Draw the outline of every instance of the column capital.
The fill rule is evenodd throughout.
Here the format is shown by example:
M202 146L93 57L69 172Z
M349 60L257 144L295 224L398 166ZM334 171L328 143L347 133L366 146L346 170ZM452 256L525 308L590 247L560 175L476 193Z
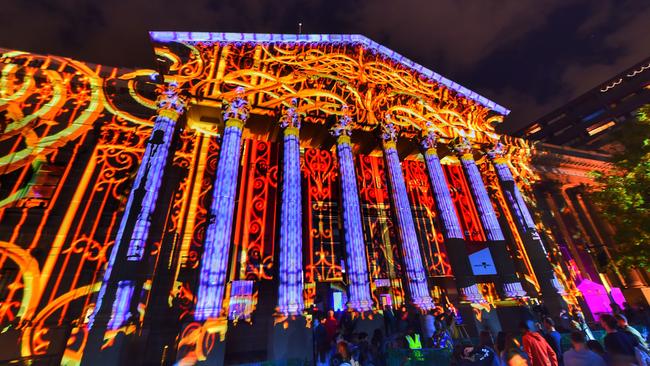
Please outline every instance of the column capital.
M231 100L224 100L223 117L226 124L226 127L235 126L242 129L245 122L248 118L250 113L248 102L244 97L244 87L237 87L235 97Z
M183 113L187 104L187 97L180 95L180 89L176 81L173 81L163 86L162 92L159 96L157 101L158 111L159 114L175 121L178 119L179 115Z
M337 118L337 122L334 124L330 130L331 135L337 138L337 144L345 143L350 144L350 139L352 127L352 119L350 111L348 105L342 105L341 110L342 114Z
M469 140L466 137L462 136L452 143L452 149L460 156L461 160L474 160L472 152L472 146Z
M380 127L381 127L380 136L382 140L385 149L396 148L396 145L399 132L398 127L394 123L392 119L392 115L390 113L386 113L384 117L384 123L382 123Z
M491 160L495 163L504 163L505 161L506 150L505 145L500 142L497 142L491 149L487 151L487 155L490 160Z
M299 130L301 126L301 120L300 116L298 112L298 101L297 97L290 100L290 106L284 109L279 121L281 128L285 129L285 134L292 134L297 135Z
M421 146L425 150L425 154L437 155L437 141L438 137L434 129L430 127L430 122L427 122L427 129L423 131L420 141Z

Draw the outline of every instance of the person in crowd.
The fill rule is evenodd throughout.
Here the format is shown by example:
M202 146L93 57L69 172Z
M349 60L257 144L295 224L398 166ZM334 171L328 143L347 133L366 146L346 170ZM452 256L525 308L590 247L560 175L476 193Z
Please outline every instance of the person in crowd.
M572 327L572 320L571 316L567 310L563 309L561 309L559 315L559 328L561 331L566 332L570 331Z
M454 347L453 356L456 366L474 366L474 347L469 343L465 342L461 342L461 343Z
M412 350L418 350L423 348L422 345L421 338L420 334L416 332L413 328L409 328L406 333L405 337L404 338L408 344L408 348Z
M647 344L644 338L639 331L632 327L628 324L628 320L626 316L620 313L614 316L617 322L618 327L625 332L630 334L635 337L639 346L645 350L649 349L648 348Z
M385 364L384 356L383 356L385 349L385 343L384 336L380 328L374 330L373 335L371 339L371 353L374 366L381 366Z
M432 310L428 310L422 318L422 326L423 336L425 340L425 345L430 347L432 338L436 331L435 321L435 317Z
M328 352L330 348L330 343L328 339L327 331L325 326L326 318L321 314L316 325L314 329L314 341L316 349L316 365L327 365L327 361Z
M496 351L498 355L502 355L502 353L505 349L506 343L506 333L502 331L499 331L496 338L495 351Z
M337 344L336 353L332 358L330 362L330 366L359 366L359 362L353 358L352 354L349 348L348 342L344 341L339 341Z
M477 365L486 366L500 366L500 359L494 349L494 344L491 333L486 330L482 330L479 335L479 346L475 349L474 354L475 355L474 360Z
M402 305L399 310L399 312L397 322L397 332L401 334L405 334L407 331L409 327L410 315L405 305Z
M528 361L527 356L523 351L513 349L505 355L504 360L504 366L530 366L529 359Z
M623 310L622 312L628 321L633 323L636 324L639 322L638 316L638 312L636 308L627 302L623 302Z
M441 349L445 348L449 349L453 349L453 343L452 338L448 331L443 328L439 328L441 329L437 329L432 338L432 348Z
M603 357L605 356L605 351L601 343L595 339L591 339L586 342L587 348L595 353L600 356Z
M386 335L389 336L395 333L397 327L396 322L396 318L395 313L393 310L392 306L388 305L386 305L385 304L383 313L385 329L386 331Z
M584 333L587 340L595 340L595 338L585 319L584 315L578 307L574 305L571 315L572 319L578 324L578 329Z
M523 348L527 355L528 355L531 366L558 366L557 356L555 352L541 334L531 331L527 322L521 322L519 327L522 334L522 338Z
M546 340L551 347L554 351L558 358L559 365L562 365L563 363L561 356L562 355L561 344L561 336L559 332L555 329L555 325L554 321L550 317L546 317L543 321L543 329L544 327L543 335Z
M524 352L515 334L510 332L506 333L502 333L504 334L503 348L499 351L499 356L502 365L505 365L507 361L507 356L512 353L522 353ZM525 355L526 360L528 360L528 355Z
M327 314L327 317L324 324L326 330L327 338L327 343L330 344L335 338L336 334L338 331L339 323L335 316L335 314L333 310L329 310Z
M604 339L605 350L608 358L608 362L615 364L620 364L635 363L635 348L637 344L636 338L632 335L623 331L619 331L617 322L615 317L609 314L604 314L600 316L600 323L607 333Z
M563 360L564 366L606 366L604 359L599 355L588 348L585 336L581 331L572 332L570 337L571 339L572 349L566 351L563 356Z

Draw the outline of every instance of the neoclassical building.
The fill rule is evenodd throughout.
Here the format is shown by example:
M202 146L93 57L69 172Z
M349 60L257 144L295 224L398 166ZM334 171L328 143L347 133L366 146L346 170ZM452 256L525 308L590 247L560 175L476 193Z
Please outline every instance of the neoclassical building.
M315 310L353 311L369 328L377 325L384 308L406 305L423 312L439 306L456 308L469 335L485 325L495 331L514 328L524 308L541 303L555 316L568 307L580 307L588 316L609 306L608 294L600 294L598 306L580 291L585 279L597 286L617 286L571 243L573 224L557 224L558 209L544 192L558 172L548 149L536 149L524 140L495 133L495 127L510 111L496 103L360 35L305 35L151 32L157 69L122 69L11 50L0 49L0 176L0 325L0 359L62 360L63 364L220 364L227 362L298 358L311 353L310 325Z

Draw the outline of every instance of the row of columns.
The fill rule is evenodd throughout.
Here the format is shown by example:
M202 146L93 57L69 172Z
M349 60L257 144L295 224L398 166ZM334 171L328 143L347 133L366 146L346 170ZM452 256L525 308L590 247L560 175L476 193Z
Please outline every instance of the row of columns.
M225 126L217 169L201 267L195 319L202 320L219 317L222 310L231 237L243 127L250 113L243 93L240 89L236 98L226 107L223 115ZM297 110L297 100L293 100L280 119L283 135L282 199L280 219L278 312L289 315L298 315L303 308L302 233L302 207L300 173L300 146L299 139L300 117ZM350 137L352 121L346 107L331 132L337 139L336 151L339 163L343 206L342 214L349 281L349 306L358 311L371 310L372 302L361 220L361 211ZM407 272L407 286L411 302L423 311L434 307L429 291L403 175L396 147L398 131L388 114L382 126L382 139L402 250ZM436 137L430 125L421 142L436 204L444 228L443 233L461 297L472 302L483 302L471 269L458 216L436 150ZM516 275L513 262L507 251L505 239L481 176L471 153L471 146L465 138L453 148L458 153L473 196L492 256L499 265L499 280L503 285L502 292L507 297L522 297L526 295ZM153 154L157 172L163 170L177 114L183 112L179 109L173 119L165 108L159 114L154 126L153 139L160 130L164 136L163 142ZM116 283L112 300L129 303L134 289L129 283L117 282L111 276L111 269L121 249L113 249L98 302L99 308L108 283ZM521 229L536 233L532 219L515 184L513 194L509 201L511 210L521 212ZM145 202L155 202L161 178L152 172L146 154L137 177L148 173L151 187ZM132 239L128 249L128 257L141 258L147 230L136 225L135 233L145 233ZM500 180L505 186L513 179L509 169L502 161L493 160ZM138 217L149 221L153 208L141 208ZM126 317L113 311L114 326L118 328ZM133 202L137 189L130 195L128 206ZM141 178L136 178L135 187L139 184Z

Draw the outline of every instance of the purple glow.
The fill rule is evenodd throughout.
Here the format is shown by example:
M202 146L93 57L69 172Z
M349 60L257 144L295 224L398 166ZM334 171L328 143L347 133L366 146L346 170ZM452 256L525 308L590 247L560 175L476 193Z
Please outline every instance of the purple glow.
M364 48L378 53L410 69L455 91L463 96L497 112L504 115L508 115L510 110L458 84L423 66L412 61L404 56L361 35L312 34L280 34L246 33L206 32L184 32L162 31L153 31L149 33L152 40L160 42L210 42L241 43L245 42L256 43L330 43L361 44Z
M302 214L300 156L300 148L299 139L296 127L289 127L284 130L283 172L279 246L280 250L279 263L279 290L278 309L280 313L287 315L300 315L304 307L303 293L302 242Z
M367 267L365 246L363 237L359 198L354 167L353 156L350 144L345 141L340 141L337 146L337 151L340 168L343 208L342 212L346 245L349 286L350 299L348 305L353 309L359 311L369 311L372 307L372 300L369 287L369 276Z
M437 154L427 151L424 155L432 185L435 201L443 223L447 237L460 239L464 238L458 217L440 162L440 160Z
M134 291L134 281L119 281L114 302L113 305L110 319L107 326L109 330L114 330L120 328L128 318L131 299Z
M413 302L420 310L428 310L434 307L433 301L429 294L428 289L426 273L423 266L411 210L403 175L397 151L395 147L385 147L384 152L387 163L390 181L392 190L391 191L399 228L398 232L401 240L404 260L406 265L407 278L410 294Z
M536 231L536 227L533 219L530 213L518 187L514 181L514 179L510 170L506 163L502 162L498 162L494 161L494 166L498 177L501 182L513 182L514 199L517 203L517 205L520 209L520 217L517 218L520 220L521 225L527 229L532 229ZM512 203L514 204L514 200Z
M225 128L220 152L210 210L209 224L207 228L203 254L201 260L200 281L197 304L195 312L195 320L202 320L218 317L221 313L227 265L231 243L231 237L240 155L240 148L242 132L241 126L232 123Z
M147 143L144 154L126 204L125 213L121 219L114 243L103 277L94 312L89 321L89 328L93 326L95 314L100 310L119 250L127 223L131 218L136 191L147 173L145 191L129 242L126 259L130 261L140 261L143 255L151 223L151 216L155 208L163 173L167 162L167 158L176 123L174 119L169 118L170 115L183 113L185 105L183 100L179 98L175 84L170 84L158 101L159 113L155 120L150 139L162 132L162 144ZM164 114L160 111L170 111L174 112Z
M239 280L237 281L233 281L231 285L229 309L229 319L234 320L243 318L248 319L253 309L253 280Z
M472 158L461 157L461 162L468 180L469 185L476 204L480 220L489 240L494 241L501 241L505 240L503 233L501 229L485 186L475 162Z

